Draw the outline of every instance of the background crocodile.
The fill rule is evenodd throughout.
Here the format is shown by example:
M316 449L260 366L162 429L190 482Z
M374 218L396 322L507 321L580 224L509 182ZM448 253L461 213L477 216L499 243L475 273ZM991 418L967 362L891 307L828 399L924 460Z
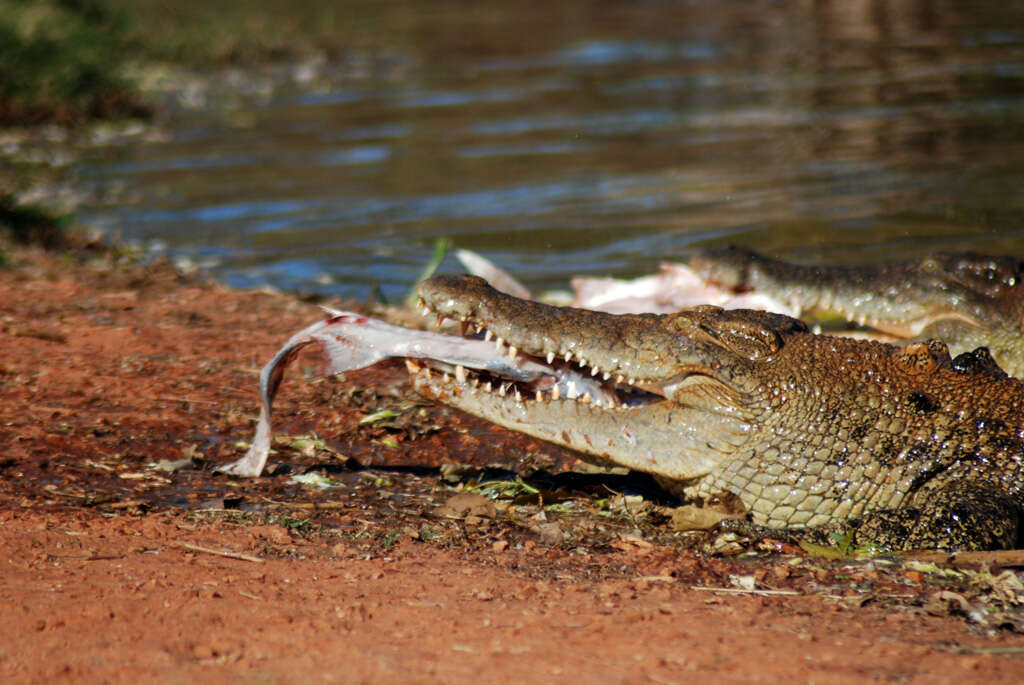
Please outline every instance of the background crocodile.
M919 260L875 266L804 266L773 259L743 248L731 247L700 252L691 259L690 267L711 284L738 292L757 292L785 302L796 312L805 311L839 314L852 321L901 338L940 338L946 342L954 355L981 346L988 347L998 364L1012 376L1024 375L1024 262L1015 258L970 254L937 254Z
M877 342L813 335L800 320L766 312L699 307L668 315L616 315L541 304L504 295L476 277L436 277L421 284L420 295L430 309L472 325L511 357L527 354L558 372L559 366L574 365L605 381L604 392L569 400L560 397L555 383L498 381L457 366L452 376L415 365L415 384L424 393L506 427L579 450L595 458L651 473L691 498L706 499L729 493L741 499L755 524L779 528L846 527L856 532L857 540L895 548L1007 548L1020 543L1024 471L1024 383L1006 376L983 348L951 358L945 343L933 341L898 347Z

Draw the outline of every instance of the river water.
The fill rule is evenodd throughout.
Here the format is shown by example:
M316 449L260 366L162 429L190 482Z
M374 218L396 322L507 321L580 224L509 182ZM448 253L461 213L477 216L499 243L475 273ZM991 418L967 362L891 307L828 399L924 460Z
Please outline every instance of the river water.
M1024 253L1024 5L1002 1L859 0L754 2L705 1L620 3L380 2L387 14L364 21L370 40L399 20L410 40L378 49L342 50L330 60L222 77L169 105L161 136L95 145L79 173L99 198L79 213L82 220L151 250L203 265L229 284L398 300L410 288L442 237L483 254L536 288L564 287L569 274L639 275L702 246L738 243L805 262L867 262L947 249Z

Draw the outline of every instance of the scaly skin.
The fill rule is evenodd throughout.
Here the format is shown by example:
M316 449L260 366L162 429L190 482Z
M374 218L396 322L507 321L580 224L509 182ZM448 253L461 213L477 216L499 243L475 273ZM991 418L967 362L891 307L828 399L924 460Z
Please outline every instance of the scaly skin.
M756 291L791 304L795 310L830 312L898 337L919 339L938 338L946 342L954 355L982 346L988 347L998 364L1012 376L1024 376L1024 263L1014 258L964 254L937 254L920 260L872 267L803 266L775 260L739 247L703 251L692 258L689 266L711 283L738 291Z
M423 393L509 428L575 449L596 459L651 473L692 498L703 499L730 493L742 500L755 524L776 528L850 528L859 542L894 548L980 549L1013 547L1020 541L1019 521L1024 505L1024 383L1006 376L983 349L952 358L942 342L912 343L905 347L813 334L797 319L761 312L700 307L669 315L615 315L539 304L504 295L475 277L436 277L421 284L420 295L428 307L447 316L481 325L517 351L545 359L550 353L611 377L619 376L662 398L639 407L607 407L575 400L505 394L440 374L416 374L416 385Z

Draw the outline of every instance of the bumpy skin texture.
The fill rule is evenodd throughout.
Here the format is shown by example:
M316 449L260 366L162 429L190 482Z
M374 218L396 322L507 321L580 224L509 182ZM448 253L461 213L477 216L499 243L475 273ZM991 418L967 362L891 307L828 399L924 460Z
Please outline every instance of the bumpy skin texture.
M834 313L899 337L921 339L938 338L946 341L954 355L982 346L988 347L998 364L1012 376L1024 376L1024 262L1015 258L972 254L936 254L917 261L863 267L803 266L772 259L743 248L731 247L700 252L691 259L690 266L708 281L736 291L757 291L792 304L795 310L813 310Z
M854 530L857 541L897 549L982 549L1015 547L1020 541L1024 492L1024 383L1003 374L984 348L951 358L945 344L936 340L900 346L811 334L799 320L761 312L700 307L670 315L614 315L538 304L503 295L474 277L437 277L421 284L420 295L429 307L448 316L480 324L520 351L543 358L550 353L614 377L619 374L665 399L638 407L609 407L562 399L504 396L437 374L416 376L417 386L426 394L499 424L576 449L595 458L655 474L691 498L704 499L731 493L744 503L754 524L786 529L821 528Z

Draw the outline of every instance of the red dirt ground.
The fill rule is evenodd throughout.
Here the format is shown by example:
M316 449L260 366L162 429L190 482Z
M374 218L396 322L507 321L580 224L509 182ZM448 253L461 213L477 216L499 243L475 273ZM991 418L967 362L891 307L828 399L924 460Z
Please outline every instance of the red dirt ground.
M276 421L281 435L321 436L325 442L280 442L273 474L248 482L212 473L212 467L238 457L257 413L256 373L288 336L320 316L315 306L278 294L240 292L176 275L166 266L141 266L104 252L80 256L4 246L15 266L0 272L0 536L3 551L0 602L0 682L254 682L819 682L1024 682L1019 556L930 557L928 562L816 558L781 542L731 546L704 534L673 531L669 504L644 479L580 473L572 454L415 399L396 364L319 382L293 372L279 396ZM470 492L479 481L518 475L529 483L492 502ZM338 487L319 491L289 480L306 470L331 477ZM361 425L359 420L380 408L392 408L396 417Z

